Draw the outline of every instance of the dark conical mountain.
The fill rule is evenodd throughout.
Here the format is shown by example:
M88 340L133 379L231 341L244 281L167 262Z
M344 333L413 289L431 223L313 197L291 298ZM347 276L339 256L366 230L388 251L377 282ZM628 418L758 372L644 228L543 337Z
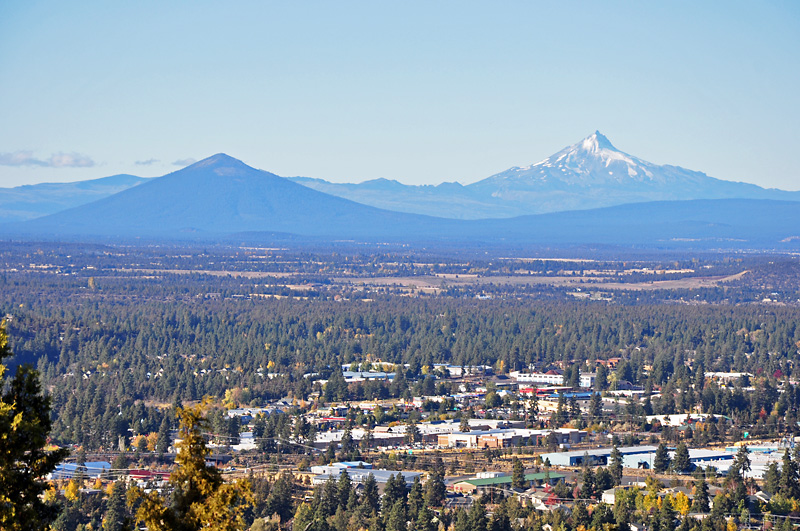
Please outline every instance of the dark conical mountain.
M95 202L24 223L24 232L105 236L173 236L180 233L190 238L192 234L221 235L239 232L284 232L297 234L343 238L363 237L381 234L391 237L423 230L430 222L426 217L385 211L315 191L268 172L257 170L225 154L217 154L180 170Z

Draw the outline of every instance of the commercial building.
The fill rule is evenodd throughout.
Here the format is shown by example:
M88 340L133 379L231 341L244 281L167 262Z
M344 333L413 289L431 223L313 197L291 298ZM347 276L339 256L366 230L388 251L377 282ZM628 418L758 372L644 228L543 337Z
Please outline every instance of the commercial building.
M547 453L541 455L542 460L549 460L550 464L556 466L582 466L587 458L590 465L607 465L609 461L613 448L595 449ZM634 446L630 447L622 447L618 448L623 457L623 461L629 456L653 454L658 448L654 446Z

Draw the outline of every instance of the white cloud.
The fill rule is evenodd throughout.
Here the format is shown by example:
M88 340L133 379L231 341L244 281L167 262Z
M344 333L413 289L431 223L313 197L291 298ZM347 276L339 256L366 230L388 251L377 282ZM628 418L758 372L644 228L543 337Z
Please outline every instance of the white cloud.
M0 153L0 165L7 166L35 166L56 168L75 167L92 167L96 163L88 156L76 153L60 153L52 154L48 159L42 159L35 157L31 151L19 151L11 153Z
M195 163L197 160L193 158L187 158L185 159L180 159L173 162L172 164L178 166L184 167Z
M152 159L151 157L151 159L136 161L135 162L136 165L148 166L156 163L159 162L159 159Z

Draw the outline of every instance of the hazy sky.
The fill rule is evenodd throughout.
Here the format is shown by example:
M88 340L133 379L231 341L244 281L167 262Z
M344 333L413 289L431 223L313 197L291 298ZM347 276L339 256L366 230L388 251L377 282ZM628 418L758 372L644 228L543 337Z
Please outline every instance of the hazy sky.
M534 163L599 129L620 149L654 163L679 165L720 178L794 190L800 189L798 161L800 129L800 2L639 2L470 2L466 1L342 2L63 1L5 0L0 4L0 186L94 178L119 173L153 176L173 171L189 161L223 151L253 166L287 176L300 175L351 182L383 177L409 183L472 182L511 167Z

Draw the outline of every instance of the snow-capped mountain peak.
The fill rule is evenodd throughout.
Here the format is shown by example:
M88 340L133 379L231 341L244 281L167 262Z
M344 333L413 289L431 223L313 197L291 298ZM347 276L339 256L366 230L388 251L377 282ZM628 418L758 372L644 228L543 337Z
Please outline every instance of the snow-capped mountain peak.
M591 153L597 153L604 150L618 151L605 136L598 131L595 131L595 133L584 139L578 144L582 150Z
M524 188L573 190L579 188L602 186L616 187L637 184L665 183L664 176L658 172L659 167L618 150L604 135L597 132L541 161L526 167L515 167L475 184L476 188L491 184L498 189L493 194L498 197L511 188L517 189Z

